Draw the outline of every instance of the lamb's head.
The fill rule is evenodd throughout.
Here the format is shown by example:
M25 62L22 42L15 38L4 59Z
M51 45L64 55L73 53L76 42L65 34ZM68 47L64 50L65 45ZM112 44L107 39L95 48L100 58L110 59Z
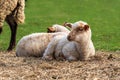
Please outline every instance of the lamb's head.
M49 33L60 32L69 32L69 30L65 27L61 25L55 24L52 26L47 28L47 32Z
M47 30L48 33L52 33L56 32L56 28L54 27L48 27Z
M72 29L70 33L68 34L67 38L69 41L73 41L80 42L84 40L88 39L89 36L90 28L88 24L82 21L78 21L80 22L77 22L72 25ZM90 34L91 34L91 33L90 32Z

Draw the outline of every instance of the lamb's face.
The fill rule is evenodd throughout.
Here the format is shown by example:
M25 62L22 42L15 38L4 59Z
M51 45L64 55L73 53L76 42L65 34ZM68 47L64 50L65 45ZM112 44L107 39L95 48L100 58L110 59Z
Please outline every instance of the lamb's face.
M56 32L56 28L54 27L48 27L47 30L48 33L52 33Z
M56 24L52 25L52 26L47 28L47 32L50 33L61 32L58 30L62 28L60 27L64 27L62 26L57 24Z
M77 24L76 26L72 27L72 31L69 33L67 38L69 41L73 41L80 42L82 40L83 40L84 37L86 37L86 34L89 29L89 25L85 24L79 23L79 25Z

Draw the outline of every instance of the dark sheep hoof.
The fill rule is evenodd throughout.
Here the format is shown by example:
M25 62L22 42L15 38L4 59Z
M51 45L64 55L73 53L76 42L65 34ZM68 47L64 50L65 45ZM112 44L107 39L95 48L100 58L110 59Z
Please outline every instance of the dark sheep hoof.
M12 48L8 48L7 50L8 52L12 51Z
M10 47L6 50L9 52L12 51L14 47Z
M7 50L8 52L12 51L15 47L15 44L11 45L10 45Z

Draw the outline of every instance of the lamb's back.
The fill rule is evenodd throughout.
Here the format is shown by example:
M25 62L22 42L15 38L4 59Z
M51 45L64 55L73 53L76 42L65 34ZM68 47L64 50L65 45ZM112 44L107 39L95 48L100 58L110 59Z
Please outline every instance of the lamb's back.
M16 50L16 54L19 56L42 56L42 54L46 48L49 42L50 42L50 37L51 39L52 35L50 35L47 33L35 33L30 35L29 35L22 38L18 43Z

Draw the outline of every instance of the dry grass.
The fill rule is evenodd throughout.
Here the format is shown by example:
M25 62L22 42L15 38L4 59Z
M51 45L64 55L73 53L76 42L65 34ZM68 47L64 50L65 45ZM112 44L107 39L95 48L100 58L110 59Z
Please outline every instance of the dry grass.
M51 61L44 61L40 59L42 58L28 57L27 58L21 57L17 57L15 56L15 52L8 53L6 52L0 52L0 80L55 80L53 79L60 80L119 80L120 78L120 57L119 53L97 52L97 53L96 57L92 58L90 59L92 60L84 61L75 61L71 62L67 61L55 61L57 60ZM113 55L110 55L111 54Z

